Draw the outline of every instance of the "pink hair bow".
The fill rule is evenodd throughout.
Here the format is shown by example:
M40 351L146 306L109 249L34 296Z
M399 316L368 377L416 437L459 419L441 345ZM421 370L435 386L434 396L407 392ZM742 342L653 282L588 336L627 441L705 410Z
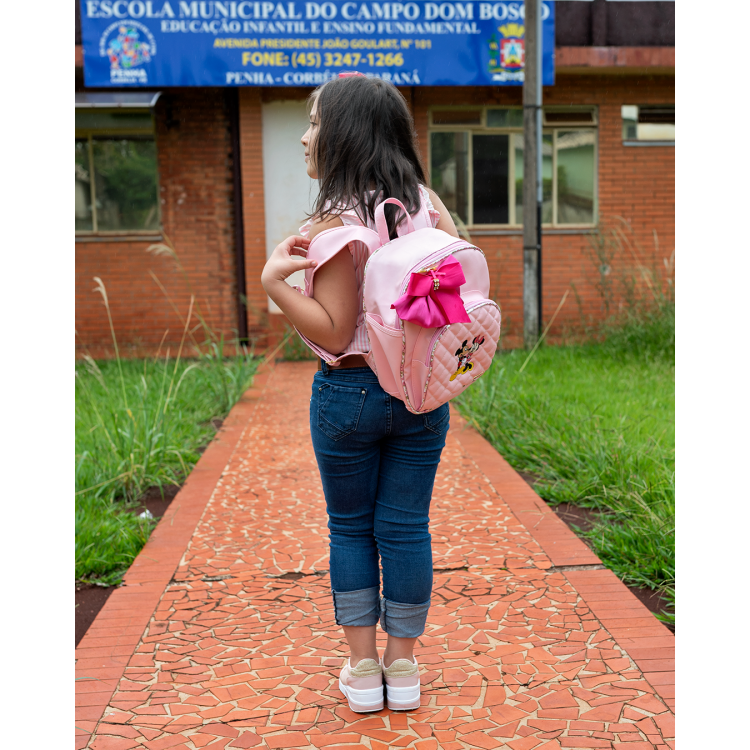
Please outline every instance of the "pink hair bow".
M442 261L438 266L423 273L412 273L406 293L390 307L396 310L401 320L407 320L429 328L438 327L458 322L471 322L460 296L459 289L466 281L461 265L452 255Z

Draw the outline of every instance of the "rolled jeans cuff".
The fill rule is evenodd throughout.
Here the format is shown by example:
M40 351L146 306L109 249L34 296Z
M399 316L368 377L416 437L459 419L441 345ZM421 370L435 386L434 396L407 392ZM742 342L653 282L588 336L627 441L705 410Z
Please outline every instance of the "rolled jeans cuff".
M335 617L336 623L340 626L356 626L363 627L376 625L378 621L380 612L379 595L379 586L347 592L337 592L332 589Z
M430 598L421 604L409 604L390 601L382 597L380 601L380 626L389 635L399 638L416 638L422 635L425 630L427 616L431 602Z

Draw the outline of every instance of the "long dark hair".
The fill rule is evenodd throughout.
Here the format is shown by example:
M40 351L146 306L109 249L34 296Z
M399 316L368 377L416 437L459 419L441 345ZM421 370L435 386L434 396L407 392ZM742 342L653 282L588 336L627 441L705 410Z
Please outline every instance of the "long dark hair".
M312 216L322 219L338 216L346 209L354 209L363 221L374 220L375 207L383 198L393 197L400 200L412 216L420 209L419 184L426 181L419 154L413 120L404 97L392 83L376 78L351 76L333 79L314 91L310 98L310 108L316 100L319 125L311 156L318 172L319 192L312 210ZM388 204L385 213L391 238L395 237L396 217L400 210Z

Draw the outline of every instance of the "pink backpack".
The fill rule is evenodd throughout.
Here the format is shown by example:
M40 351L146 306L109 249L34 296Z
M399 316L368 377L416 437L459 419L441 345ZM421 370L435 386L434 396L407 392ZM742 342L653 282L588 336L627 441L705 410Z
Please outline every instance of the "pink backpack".
M370 346L367 360L385 391L405 402L407 409L414 413L430 412L455 397L489 368L499 340L501 319L499 306L488 298L490 281L486 260L481 249L430 226L418 229L400 201L390 198L378 205L375 212L376 232L364 227L341 227L321 232L310 244L307 257L318 260L317 268L306 270L305 293L312 295L314 272L353 240L364 241L370 253L365 267L363 301ZM384 211L387 203L398 205L406 216L406 229L401 222L398 238L390 241Z

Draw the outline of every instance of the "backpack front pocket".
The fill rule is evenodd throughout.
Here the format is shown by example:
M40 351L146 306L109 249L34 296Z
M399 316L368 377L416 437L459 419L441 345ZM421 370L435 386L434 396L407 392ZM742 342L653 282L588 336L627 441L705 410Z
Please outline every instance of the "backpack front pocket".
M454 324L444 327L432 344L429 359L429 366L424 382L421 405L414 406L420 412L429 412L458 395L489 368L499 340L501 319L499 305L487 299L466 308L472 322Z
M332 439L336 441L356 431L362 409L366 396L366 390L362 388L333 385L325 382L319 389L318 425L319 429Z

